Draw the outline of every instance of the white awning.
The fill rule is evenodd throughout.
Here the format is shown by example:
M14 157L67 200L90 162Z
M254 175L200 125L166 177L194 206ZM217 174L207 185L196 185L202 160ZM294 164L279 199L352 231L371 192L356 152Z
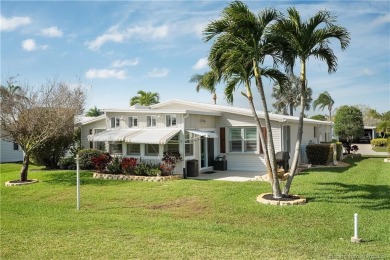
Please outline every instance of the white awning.
M103 142L109 141L118 142L124 141L126 137L129 137L141 131L140 129L110 129L99 133L91 135L88 135L88 141Z
M151 144L165 144L172 138L181 130L179 129L144 129L139 132L133 135L126 137L125 140L128 143Z
M185 130L188 132L192 133L196 135L202 136L208 138L218 138L218 134L213 132L202 131L198 130Z

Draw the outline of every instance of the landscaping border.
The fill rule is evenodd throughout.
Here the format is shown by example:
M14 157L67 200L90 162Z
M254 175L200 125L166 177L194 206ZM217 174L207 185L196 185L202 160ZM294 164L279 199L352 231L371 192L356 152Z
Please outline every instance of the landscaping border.
M305 205L307 201L306 198L300 195L292 195L300 198L298 199L286 201L282 200L269 200L264 198L264 196L269 194L271 193L262 193L264 194L260 194L257 198L257 200L259 203L272 205L282 206L293 205Z
M158 182L182 179L182 175L159 176L138 176L134 175L116 174L112 174L100 173L94 172L93 174L93 178L99 179L112 180L116 180L137 181L143 181Z

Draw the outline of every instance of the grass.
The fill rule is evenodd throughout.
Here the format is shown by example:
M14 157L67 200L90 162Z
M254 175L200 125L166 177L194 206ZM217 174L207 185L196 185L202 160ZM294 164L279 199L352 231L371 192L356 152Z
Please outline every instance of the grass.
M304 195L309 199L308 205L280 207L260 204L255 201L258 194L271 191L269 184L262 182L246 182L242 183L218 181L184 180L159 183L112 181L92 179L92 172L81 171L81 211L76 211L76 177L74 171L30 171L28 179L40 179L38 184L14 187L5 187L3 182L18 178L19 164L1 164L1 259L290 259L368 258L389 259L390 245L390 164L385 164L381 158L360 158L354 160L350 159L351 166L347 168L310 169L294 179L292 193ZM359 235L366 241L359 244L349 243L353 232L353 213L359 213Z

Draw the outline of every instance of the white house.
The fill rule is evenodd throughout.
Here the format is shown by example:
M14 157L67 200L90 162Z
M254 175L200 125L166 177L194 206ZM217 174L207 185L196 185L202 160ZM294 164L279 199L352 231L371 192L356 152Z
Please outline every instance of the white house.
M13 142L9 142L4 140L1 140L0 161L0 163L10 162L14 162L23 161L23 152L19 146L19 145Z
M188 160L197 160L199 171L213 170L215 165L215 158L220 155L224 155L227 161L227 170L237 170L262 172L266 171L263 154L258 136L257 129L250 109L232 107L178 100L172 100L147 107L134 106L127 109L104 109L105 114L99 117L84 119L80 122L81 128L82 144L83 148L93 148L105 150L113 154L125 157L135 157L141 160L159 160L164 151L170 150L179 151L183 158L183 163L176 168L176 173L181 173ZM293 158L298 125L298 117L275 114L270 114L274 143L276 152L281 151L286 151L290 153L290 158ZM309 143L316 143L330 141L333 123L314 120L305 119L304 124L302 145L305 146ZM257 111L263 127L265 126L263 112ZM302 153L303 162L306 156Z

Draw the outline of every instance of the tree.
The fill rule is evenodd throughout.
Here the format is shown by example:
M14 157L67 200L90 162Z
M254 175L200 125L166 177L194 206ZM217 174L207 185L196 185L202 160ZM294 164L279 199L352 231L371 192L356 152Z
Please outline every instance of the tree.
M338 109L335 115L334 130L336 135L340 138L345 139L349 142L353 140L354 138L362 136L364 131L363 116L361 111L357 108L353 106L348 106L344 105Z
M147 92L140 90L136 93L139 95L131 98L130 102L130 106L137 104L145 106L147 106L159 103L159 94L155 92Z
M276 109L278 113L280 113L293 116L293 111L299 106L300 102L301 95L300 91L299 78L294 75L290 75L288 80L283 85L275 84L273 88L272 97L276 99L276 102L271 105ZM305 110L310 110L310 106L312 99L312 92L311 88L307 88L306 93L306 103Z
M89 117L97 117L103 114L102 110L101 112L96 106L94 107L89 109L85 115Z
M283 49L283 59L288 70L293 71L296 60L300 60L300 87L301 99L300 103L301 109L299 119L299 124L297 134L297 139L295 147L295 153L292 162L289 176L284 189L283 194L288 195L291 185L297 169L302 141L303 127L304 110L306 103L307 77L306 79L306 63L310 57L325 61L328 67L328 73L334 73L337 69L337 58L329 45L333 39L339 41L342 50L346 49L350 41L350 35L346 28L334 24L336 18L328 11L320 11L306 21L303 21L299 13L293 6L287 9L287 17L282 17L275 25L273 29L274 36L279 38L280 48Z
M201 88L202 89L209 91L212 95L213 101L215 105L217 97L216 92L216 85L220 80L220 76L219 78L218 72L214 71L210 70L212 71L205 72L203 75L199 74L195 74L191 77L190 82L193 83L197 83L196 91L199 92Z
M377 132L380 132L382 137L383 136L390 132L390 111L388 111L384 113L378 113L375 109L371 109L369 112L369 116L377 120L376 129L377 127Z
M0 97L2 110L0 118L1 128L1 138L19 144L24 154L23 163L20 175L20 181L27 181L28 170L30 157L34 151L45 145L54 138L68 133L72 134L74 130L74 116L82 112L84 104L85 96L80 87L72 88L67 84L61 82L49 81L37 89L30 86L21 87L20 94L16 95L6 90L6 86L1 88Z
M318 114L319 115L315 115L309 118L312 119L322 121L326 121L326 117L324 115Z
M325 92L319 94L318 98L313 102L313 106L315 110L318 105L319 107L319 108L323 110L326 107L328 107L329 115L329 121L333 120L332 119L332 110L334 103L334 101L330 95L327 91L323 91Z
M253 14L246 5L238 1L234 1L227 6L222 12L220 19L210 22L206 27L204 31L204 40L207 42L214 39L210 51L208 59L209 65L213 71L217 71L221 78L226 82L225 95L227 99L232 101L234 91L239 84L244 85L247 93L241 92L248 100L256 123L262 146L267 167L271 172L271 182L273 193L273 197L278 198L282 196L278 179L277 173L275 151L271 127L262 79L263 76L275 79L281 84L287 79L285 75L276 69L261 67L266 56L268 56L276 60L279 53L271 34L269 33L272 23L276 21L280 14L274 9L267 9L261 12L257 15ZM266 140L261 129L261 125L254 106L251 85L251 78L255 79L256 86L260 94L261 100L263 106L267 138Z

